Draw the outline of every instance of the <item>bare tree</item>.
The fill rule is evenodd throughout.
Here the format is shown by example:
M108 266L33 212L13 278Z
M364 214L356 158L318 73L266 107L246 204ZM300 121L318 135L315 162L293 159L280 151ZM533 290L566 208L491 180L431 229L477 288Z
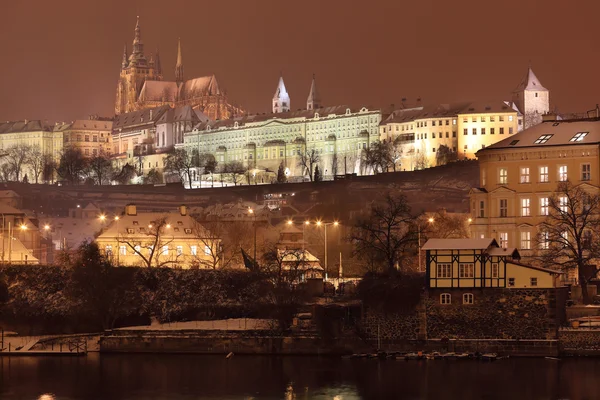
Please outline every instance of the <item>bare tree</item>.
M28 156L30 152L31 146L24 144L19 144L6 148L6 154L4 157L4 162L8 165L13 177L15 181L20 181L22 171L23 167L27 165Z
M141 232L132 234L124 235L118 237L118 242L124 244L138 256L146 268L155 267L159 268L168 266L177 265L180 255L178 254L172 257L165 253L165 248L169 251L169 245L174 241L174 237L169 234L170 227L168 226L167 217L163 216L151 222L148 227L143 227Z
M216 221L210 222L204 222L194 221L193 223L192 232L200 244L204 245L204 250L202 248L200 253L204 254L204 258L201 254L197 253L195 257L194 263L203 268L215 269L228 267L231 259L225 261L223 249L220 242L225 232L224 225L221 223Z
M468 216L464 214L453 214L449 213L444 209L439 209L437 212L431 215L432 222L427 221L422 218L421 227L426 227L424 237L427 238L438 238L442 239L451 238L469 238L468 220Z
M40 177L43 173L44 168L46 161L46 156L41 150L38 144L30 147L28 153L26 157L26 164L29 168L33 176L33 180L36 185Z
M308 266L305 256L306 252L296 249L282 250L271 244L263 255L262 272L265 273L272 284L272 288L268 292L267 297L267 301L273 305L279 328L282 331L288 329L295 314L299 308L300 304L305 300L305 292L299 284Z
M314 167L321 162L321 158L319 153L316 149L312 148L313 149L306 149L302 152L300 152L298 161L298 165L303 169L303 174L306 175L308 174L310 180L313 181L314 173Z
M165 170L173 174L177 174L182 182L189 185L191 187L193 171L198 167L198 157L194 157L193 153L189 153L184 149L172 149L167 154L164 161L164 166Z
M424 152L421 152L416 155L415 160L415 169L418 170L422 170L428 168L429 168L429 160L427 156L425 156Z
M112 163L108 156L101 152L101 153L89 159L87 165L87 175L94 180L94 184L99 185L109 184L114 174Z
M235 186L242 181L246 170L242 163L239 161L235 160L227 163L222 166L222 173L228 174L231 178L231 179Z
M79 148L69 147L63 150L57 170L58 175L63 179L73 184L79 183L87 167L87 160Z
M544 265L552 266L566 272L576 271L584 302L590 303L591 299L587 290L587 286L591 279L596 277L600 269L598 265L600 258L600 196L596 193L590 193L581 186L575 186L569 181L559 184L556 191L549 199L548 216L541 226L537 241L540 251L540 258Z
M384 267L389 271L394 271L405 267L404 263L408 255L414 248L417 243L417 231L416 224L417 218L411 214L411 210L404 195L387 194L379 201L374 202L367 218L360 219L353 228L349 238L354 245L354 253L360 258L370 263L374 267Z

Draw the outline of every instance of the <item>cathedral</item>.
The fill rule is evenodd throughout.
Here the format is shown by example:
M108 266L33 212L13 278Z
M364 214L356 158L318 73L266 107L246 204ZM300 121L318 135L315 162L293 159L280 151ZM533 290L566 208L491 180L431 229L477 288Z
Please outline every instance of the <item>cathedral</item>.
M116 115L143 109L166 105L173 107L190 105L193 109L200 110L212 120L227 119L244 114L243 110L229 103L225 92L221 90L214 75L201 77L185 80L181 49L181 45L179 41L175 74L175 81L164 81L159 52L147 58L144 53L144 46L141 38L140 25L138 17L135 29L132 54L128 54L126 45L124 50L119 80L117 87L115 110Z

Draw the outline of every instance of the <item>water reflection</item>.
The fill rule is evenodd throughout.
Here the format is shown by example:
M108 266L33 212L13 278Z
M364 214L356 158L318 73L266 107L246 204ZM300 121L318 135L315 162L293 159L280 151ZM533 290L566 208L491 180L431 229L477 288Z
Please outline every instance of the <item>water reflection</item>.
M528 399L587 399L598 398L596 393L599 388L600 360L591 359L552 361L541 359L512 359L489 363L473 361L408 361L349 360L309 357L251 357L237 356L229 360L219 356L170 355L100 355L79 358L27 358L0 358L0 398L9 400L20 399L60 400L101 399L127 400L150 399L170 400L175 399L231 399L262 400L271 399L302 400L415 399Z

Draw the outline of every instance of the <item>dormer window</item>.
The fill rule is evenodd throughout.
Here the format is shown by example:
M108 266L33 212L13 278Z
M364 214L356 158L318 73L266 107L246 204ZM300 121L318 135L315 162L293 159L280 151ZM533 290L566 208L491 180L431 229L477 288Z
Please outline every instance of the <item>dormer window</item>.
M589 132L577 132L570 140L570 142L578 142L583 140L584 138L588 133Z
M533 143L536 144L544 144L554 135L552 134L544 134L546 135L542 135Z

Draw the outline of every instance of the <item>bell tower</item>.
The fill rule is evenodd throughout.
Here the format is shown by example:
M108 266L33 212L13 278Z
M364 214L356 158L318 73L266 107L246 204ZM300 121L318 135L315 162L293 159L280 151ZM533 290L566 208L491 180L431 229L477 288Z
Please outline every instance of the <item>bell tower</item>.
M549 112L549 90L542 85L530 66L526 74L519 85L513 93L513 101L517 106L519 110L523 115L523 130L543 122L541 117Z
M279 81L273 100L273 113L281 113L290 111L290 97L286 89L282 76L281 75Z

